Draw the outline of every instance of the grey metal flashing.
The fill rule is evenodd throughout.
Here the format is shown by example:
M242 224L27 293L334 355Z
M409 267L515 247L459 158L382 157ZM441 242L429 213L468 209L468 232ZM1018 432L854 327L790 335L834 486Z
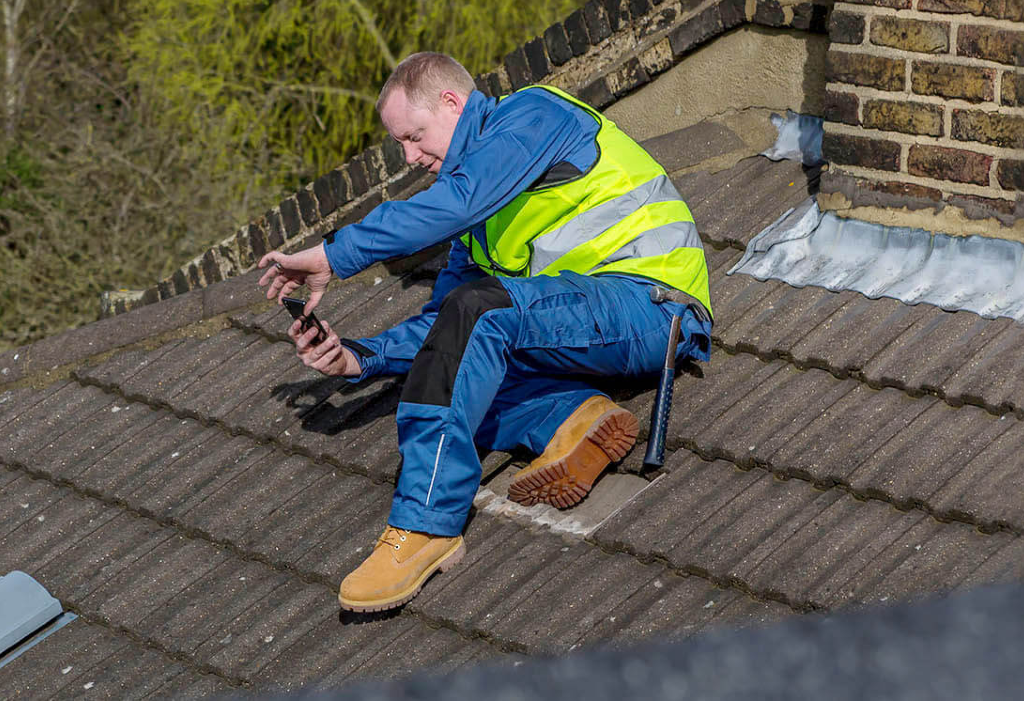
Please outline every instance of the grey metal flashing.
M76 616L70 613L64 613L60 602L49 594L46 589L28 574L15 570L0 578L0 669L49 635L73 620Z
M788 211L751 240L743 257L727 274L744 273L761 280L776 279L796 287L819 286L833 291L852 290L871 298L890 297L909 304L928 303L947 310L968 310L986 318L1007 317L1024 322L1024 245L1017 242L980 236L958 237L904 227L894 227L838 217L833 212L821 213L812 197Z

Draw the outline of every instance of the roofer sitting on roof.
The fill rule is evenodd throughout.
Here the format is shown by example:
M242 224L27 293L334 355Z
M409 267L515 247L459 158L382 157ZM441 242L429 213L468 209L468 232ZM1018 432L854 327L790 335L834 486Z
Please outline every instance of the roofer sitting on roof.
M373 338L341 339L328 327L328 340L314 345L316 328L301 335L299 321L289 329L303 363L324 373L359 380L381 374L408 374L397 411L398 439L403 463L387 525L372 554L342 582L339 597L343 609L370 611L397 607L414 597L431 573L457 564L466 549L461 535L482 475L476 446L505 450L521 444L540 456L515 476L508 497L527 505L542 501L564 509L580 501L609 462L621 459L636 440L637 419L586 382L586 376L642 376L662 367L672 313L683 313L678 358L709 359L711 322L706 261L691 214L660 165L598 112L557 89L533 85L498 100L476 91L470 74L450 56L422 52L403 59L382 89L377 107L388 133L403 146L406 160L438 175L435 184L405 201L385 201L363 219L328 236L325 243L292 255L270 252L259 263L270 268L259 283L269 284L268 297L288 295L303 283L311 289L307 313L318 303L332 274L344 279L379 261L413 253L443 241L452 242L447 266L437 277L431 300L419 314ZM650 285L676 287L700 301L688 306L650 301Z

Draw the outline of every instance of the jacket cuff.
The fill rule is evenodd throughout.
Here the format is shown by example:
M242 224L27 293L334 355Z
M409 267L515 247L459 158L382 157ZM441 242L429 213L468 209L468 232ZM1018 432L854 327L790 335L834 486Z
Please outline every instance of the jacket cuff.
M349 349L354 353L359 364L361 372L360 375L353 377L345 377L346 381L353 383L357 383L374 376L380 374L383 364L383 359L365 346L357 341L350 339L340 338L339 343Z

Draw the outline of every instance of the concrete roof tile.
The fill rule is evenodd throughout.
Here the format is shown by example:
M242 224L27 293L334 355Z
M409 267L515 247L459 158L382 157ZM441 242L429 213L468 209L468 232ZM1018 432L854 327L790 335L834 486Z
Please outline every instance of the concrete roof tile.
M141 405L132 405L141 408L132 415L136 420L150 412L156 415L156 420L146 424L132 436L104 454L74 477L76 487L124 500L143 485L154 479L166 479L165 471L174 471L183 467L184 463L174 464L184 454L188 454L192 447L202 443L214 435L215 429L208 428L193 420L183 420L164 410L151 410Z
M96 388L80 386L74 383L68 383L25 412L21 413L4 428L6 438L0 449L0 460L10 463L30 461L40 448L53 442L69 432L73 434L78 427L87 426L91 417L98 412L107 411L117 403L115 398Z
M72 605L85 599L88 595L150 552L171 535L157 524L122 512L89 532L78 537L71 548L67 549L61 556L28 571L61 600Z
M1002 331L1016 323L1009 319L988 320L966 311L951 313L933 309L898 337L864 366L864 375L870 380L890 385L929 389L943 387L947 381L963 364L966 359L981 349Z
M862 572L855 585L850 584L855 600L867 603L877 603L892 600L912 598L959 588L962 582L991 556L1016 538L1003 532L986 536L973 527L957 523L946 524L930 519L922 519L875 560L871 567Z
M267 454L261 459L251 463L242 471L237 472L231 480L222 483L201 502L188 511L188 520L208 532L218 534L219 538L241 545L255 537L247 534L254 529L262 530L264 518L286 504L289 500L321 479L326 471L300 456L288 456L275 451Z
M62 497L49 484L21 473L0 492L0 538L5 537L26 523L35 520Z
M418 625L402 635L401 640L378 651L375 655L361 661L344 680L351 681L361 678L370 679L392 679L404 676L419 670L427 671L433 675L447 674L459 667L467 661L482 656L493 657L499 654L491 646L479 639L469 639L448 628L432 628L422 625Z
M610 554L591 546L579 558L569 561L552 563L553 576L527 598L509 615L494 625L494 633L503 639L515 640L530 650L545 653L563 653L572 649L604 618L616 615L620 605L646 584L666 571L662 565L643 565L635 557L621 553ZM537 626L537 621L545 621L545 626Z
M194 443L174 451L181 454L176 458L169 457L170 469L162 470L123 498L143 512L162 518L181 517L189 512L253 465L264 459L271 451L270 447L258 445L244 436L227 436L219 432L205 432L198 435Z
M337 620L336 593L322 586L308 584L293 578L269 594L225 626L225 636L231 635L230 643L224 646L216 636L200 647L196 654L199 659L209 660L209 664L233 677L252 678L264 667L297 642L303 639L307 633L325 620Z
M3 668L3 681L5 690L14 698L51 698L58 695L68 698L77 697L88 693L83 687L91 681L95 684L94 670L102 668L104 662L123 650L131 647L129 639L124 636L114 634L100 626L91 624L79 618L45 641Z
M1017 411L1024 406L1024 362L1018 350L1024 345L1024 327L1018 324L1009 324L1004 327L1001 333L971 355L965 354L960 365L946 380L943 387L946 397L998 409L1012 408Z
M813 475L819 479L847 481L849 474L879 448L938 400L932 397L913 398L900 391L892 389L873 390L861 385L852 389L799 432L771 458L772 462ZM837 381L821 371L811 369L828 383Z
M231 643L224 630L228 624L289 580L290 575L270 568L260 563L229 557L220 559L214 567L206 569L205 574L185 586L169 592L170 596L159 607L145 607L145 616L139 620L135 630L155 631L162 639L173 641L174 648L187 655L193 655L205 644L207 654L211 654L216 644L225 646Z
M974 407L953 408L943 402L935 402L851 473L848 479L852 487L864 490L883 490L898 502L907 503L927 499L933 506L946 511L951 506L933 498L936 492L945 491L944 486L962 475L972 482L991 472L997 464L985 458L974 464L974 459L1012 428L1015 434L1011 442L1020 438L1020 422L1012 416L1002 419ZM988 501L990 507L997 507L1001 499ZM1003 454L1000 461L1014 456Z
M108 522L115 514L106 510L95 500L86 499L41 481L36 481L35 485L13 484L6 488L0 500L0 509L15 513L32 513L31 517L9 531L0 537L0 571L7 572L17 569L34 572L61 557L81 538ZM29 508L20 508L27 503ZM31 487L38 487L38 493Z

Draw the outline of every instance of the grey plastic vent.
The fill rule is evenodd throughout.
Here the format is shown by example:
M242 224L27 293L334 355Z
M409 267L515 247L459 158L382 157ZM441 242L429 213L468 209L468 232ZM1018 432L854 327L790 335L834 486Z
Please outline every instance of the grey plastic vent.
M29 575L20 571L13 571L0 578L0 667L4 666L46 637L76 618L73 613L65 613L59 601L48 593L45 588Z

